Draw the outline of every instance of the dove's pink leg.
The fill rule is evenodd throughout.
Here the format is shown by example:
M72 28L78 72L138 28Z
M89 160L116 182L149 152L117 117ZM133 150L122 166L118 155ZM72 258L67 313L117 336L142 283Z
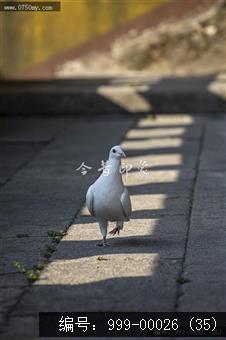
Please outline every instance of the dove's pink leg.
M103 240L95 245L99 246L106 246L110 245L106 242L107 229L108 223L106 220L99 220L99 224L101 233L103 237Z
M119 236L120 233L120 230L124 229L123 228L123 221L117 221L116 226L114 229L109 232L109 234L113 235L114 237L116 234L117 232Z

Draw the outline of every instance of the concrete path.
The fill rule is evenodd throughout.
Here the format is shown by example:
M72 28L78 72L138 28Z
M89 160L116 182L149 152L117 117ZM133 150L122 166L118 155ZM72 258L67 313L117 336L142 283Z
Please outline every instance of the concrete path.
M37 312L45 311L226 311L226 272L225 268L226 174L226 118L220 115L215 117L179 115L162 115L153 120L115 117L90 119L32 118L2 119L0 129L1 167L0 178L1 182L0 197L1 262L0 266L1 284L0 312L2 324L2 339L35 339L38 333ZM124 178L132 197L133 212L131 221L126 224L120 236L108 239L112 246L101 249L94 246L100 236L98 225L83 206L86 189L98 175L101 160L106 159L109 147L120 142L127 155L126 164L134 166ZM31 284L27 280L34 272L19 273L18 264L29 269L42 262L45 266L38 280ZM77 169L83 161L92 168L83 176ZM67 234L63 236L60 230L67 230Z

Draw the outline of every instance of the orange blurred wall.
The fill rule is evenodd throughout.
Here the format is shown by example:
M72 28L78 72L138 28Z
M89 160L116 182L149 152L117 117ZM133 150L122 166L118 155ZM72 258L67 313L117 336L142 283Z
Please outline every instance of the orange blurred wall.
M25 70L61 52L74 47L116 27L122 23L125 23L146 13L155 7L170 0L63 0L61 3L61 12L0 12L0 19L1 40L0 45L0 76L5 77L12 75L17 72Z

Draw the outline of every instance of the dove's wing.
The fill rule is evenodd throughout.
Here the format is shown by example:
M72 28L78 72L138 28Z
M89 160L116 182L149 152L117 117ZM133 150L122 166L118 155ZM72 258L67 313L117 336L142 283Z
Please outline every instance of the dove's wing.
M91 185L88 190L86 196L86 204L89 211L91 215L94 215L94 209L93 204L94 206L94 197L92 189L92 185Z
M128 188L124 188L124 190L121 196L121 202L124 216L129 220L131 213L131 203L129 193L127 189Z

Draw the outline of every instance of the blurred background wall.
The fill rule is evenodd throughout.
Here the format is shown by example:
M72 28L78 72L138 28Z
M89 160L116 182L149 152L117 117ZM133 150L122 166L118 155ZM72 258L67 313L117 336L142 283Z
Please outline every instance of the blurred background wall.
M72 1L61 0L61 12L0 12L0 19L1 38L0 45L0 76L6 78L16 73L30 68L37 64L42 62L55 55L73 47L78 46L83 43L122 24L138 17L148 12L157 6L170 0L70 0Z

